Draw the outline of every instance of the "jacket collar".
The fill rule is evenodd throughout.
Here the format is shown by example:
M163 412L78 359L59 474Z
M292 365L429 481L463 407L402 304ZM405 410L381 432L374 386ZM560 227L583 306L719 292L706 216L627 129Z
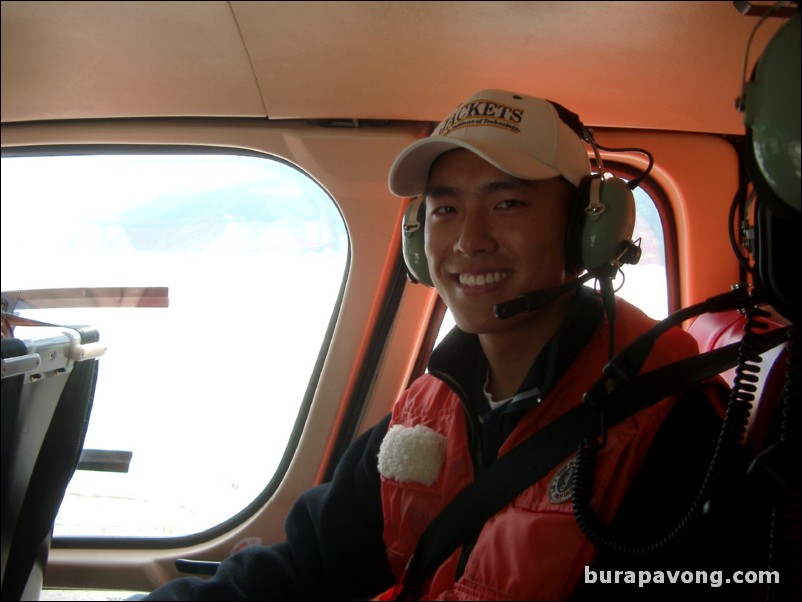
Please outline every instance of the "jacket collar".
M515 396L513 405L532 405L526 402L535 396L541 397L547 394L556 380L564 372L586 344L602 320L603 311L599 296L590 287L582 286L578 290L568 314L558 330L534 362ZM428 365L429 372L447 382L466 403L470 397L476 405L484 403L486 408L478 408L481 416L489 406L481 393L487 371L488 364L477 335L465 333L455 326L432 352Z

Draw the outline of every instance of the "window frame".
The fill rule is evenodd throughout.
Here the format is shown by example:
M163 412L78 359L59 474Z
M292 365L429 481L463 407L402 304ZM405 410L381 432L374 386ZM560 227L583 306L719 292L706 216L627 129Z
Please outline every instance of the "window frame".
M297 164L269 152L233 146L216 146L208 144L166 144L147 142L143 143L73 143L2 147L2 157L42 157L108 155L165 155L176 156L225 155L256 158L279 163L306 177L328 197L341 219L347 243L343 265L343 272L330 317L322 337L321 346L318 352L283 453L274 472L260 493L238 512L214 526L191 534L163 537L133 536L54 536L51 544L51 548L76 549L94 548L101 549L169 549L200 544L229 533L260 511L275 493L285 476L298 447L320 379L324 363L329 352L335 328L342 309L343 300L352 262L352 252L347 222L337 202L328 190L313 176Z

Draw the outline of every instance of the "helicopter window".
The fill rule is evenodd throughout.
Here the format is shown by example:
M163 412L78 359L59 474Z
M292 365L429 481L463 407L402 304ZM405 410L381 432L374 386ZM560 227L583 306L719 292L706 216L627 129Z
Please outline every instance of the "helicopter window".
M17 304L20 316L57 324L87 324L97 328L108 349L100 364L94 405L84 447L102 468L75 472L55 524L55 537L162 538L194 535L248 515L248 510L272 492L289 460L285 453L302 421L316 384L318 355L328 344L329 323L336 317L349 254L347 231L336 204L316 182L293 166L263 154L235 154L218 149L157 150L151 148L128 151L73 149L4 153L2 160L2 291L57 290L81 290L91 300L82 307L59 307L57 292L49 304ZM97 291L130 291L140 286L167 291L165 298L152 303L92 301ZM305 320L287 320L286 307L289 300ZM114 469L115 460L130 457L130 462ZM24 329L18 326L14 336L25 338Z

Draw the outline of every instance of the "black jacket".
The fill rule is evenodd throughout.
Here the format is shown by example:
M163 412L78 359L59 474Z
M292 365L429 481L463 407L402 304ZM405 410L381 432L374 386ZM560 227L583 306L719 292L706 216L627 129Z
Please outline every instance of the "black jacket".
M207 580L191 577L175 580L154 591L147 600L267 600L368 599L394 585L382 539L383 525L377 455L389 422L389 415L355 440L344 453L331 481L305 492L293 506L285 523L287 540L273 545L246 548L222 562L215 576ZM626 499L608 536L619 548L601 551L591 570L598 581L580 586L573 597L578 600L596 596L637 599L675 599L696 590L707 599L753 599L754 589L744 586L726 588L678 583L643 587L626 583L602 583L616 571L722 570L725 578L731 570L755 570L763 542L736 529L737 525L699 518L692 521L689 535L678 538L680 543L644 557L629 556L626 544L659 541L684 519L702 483L720 431L721 419L702 388L693 388L681 397L660 428L638 479ZM475 402L469 413L481 417L481 454L485 465L491 464L501 444L531 403L530 395L491 412L481 392L488 364L475 337L454 329L432 354L429 369L463 390ZM601 306L591 292L580 292L566 321L532 367L519 391L541 390L544 395L553 381L564 371L602 320ZM744 546L758 552L754 557L744 556Z

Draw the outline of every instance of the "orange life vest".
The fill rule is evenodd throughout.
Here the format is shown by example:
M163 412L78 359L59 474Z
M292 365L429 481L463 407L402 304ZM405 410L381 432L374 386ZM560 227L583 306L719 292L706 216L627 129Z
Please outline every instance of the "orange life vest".
M476 541L462 575L456 579L460 549L441 565L424 588L422 599L471 600L555 600L568 598L581 580L585 566L591 564L597 552L575 521L570 500L569 473L571 457L521 494L486 523ZM473 481L474 470L463 405L456 393L443 381L427 373L415 381L397 402L380 458L383 510L385 519L384 538L393 572L400 577L423 531L452 498ZM636 475L655 434L676 399L671 396L631 416L608 430L606 446L599 453L594 474L592 506L601 525L610 524ZM605 320L583 350L542 401L525 414L498 452L501 456L571 408L582 402L583 394L595 383L608 359L609 326ZM695 340L677 327L660 337L642 370L646 371L698 353ZM618 351L656 323L636 308L619 299L616 306L615 341Z

